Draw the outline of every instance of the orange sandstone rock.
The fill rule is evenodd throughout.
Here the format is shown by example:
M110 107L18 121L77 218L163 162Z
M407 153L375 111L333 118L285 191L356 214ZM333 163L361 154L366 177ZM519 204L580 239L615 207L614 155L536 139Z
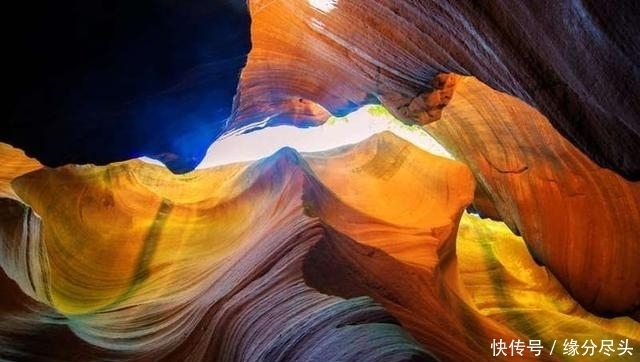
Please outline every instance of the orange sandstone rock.
M0 198L9 198L18 200L18 197L11 187L11 181L15 178L31 171L41 168L42 166L37 160L27 157L22 151L4 143L0 143Z
M602 315L631 315L638 319L640 308L640 245L637 241L640 230L640 183L628 181L607 169L602 169L559 135L539 112L510 96L495 91L473 78L465 78L458 83L456 94L444 113L442 120L428 126L427 130L439 140L459 159L468 164L475 174L479 189L491 199L498 214L512 229L521 233L535 259L547 266L583 307Z
M269 361L320 360L343 361L476 361L513 360L511 354L496 355L491 343L540 340L543 348L539 357L525 350L521 360L558 361L558 349L551 355L551 342L567 338L627 340L631 348L639 349L638 323L629 318L602 319L583 311L548 271L534 264L521 239L512 235L502 223L487 224L461 213L473 197L474 179L466 166L459 162L433 156L386 132L356 145L301 155L287 148L254 163L238 163L176 176L164 168L135 161L102 167L78 166L37 170L13 180L13 188L23 201L4 199L0 213L0 289L12 294L0 303L0 358L8 360L48 360ZM633 361L634 356L621 356L620 361ZM39 342L46 348L32 348Z

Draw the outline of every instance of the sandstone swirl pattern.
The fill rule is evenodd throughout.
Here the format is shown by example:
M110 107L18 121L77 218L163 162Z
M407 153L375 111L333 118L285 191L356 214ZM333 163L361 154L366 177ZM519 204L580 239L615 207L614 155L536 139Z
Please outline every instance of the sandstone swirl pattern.
M374 4L366 0L335 0L331 11L323 11L307 0L274 1L255 0L250 2L252 49L242 73L237 97L228 132L262 123L307 125L325 121L328 114L342 115L364 104L381 103L398 118L423 124L437 120L451 99L455 84L454 74L474 76L491 87L517 97L540 111L558 132L599 165L612 169L630 179L640 180L640 159L636 157L640 143L640 38L638 2L631 0L619 0L613 5L600 1L563 1L547 0L528 2L498 0L489 2L424 0L418 1L379 0Z
M443 114L443 118L427 127L457 158L470 166L478 182L478 208L487 214L505 221L511 228L521 234L535 258L548 267L584 307L602 315L629 315L640 321L640 245L637 239L640 234L640 182L631 182L608 170L600 168L556 132L539 112L513 97L495 91L473 78L462 78L459 82L454 98Z
M471 173L464 164L430 155L386 132L358 144L320 153L301 155L287 148L263 160L174 175L164 168L135 161L102 167L78 166L38 170L16 178L11 185L19 199L4 199L0 221L2 249L0 286L5 296L0 305L0 358L12 361L126 360L203 361L469 361L492 360L490 345L493 339L540 339L547 349L555 338L627 339L637 351L640 347L637 322L628 318L600 319L582 310L545 269L533 264L522 242L501 225L485 226L471 216L462 216L464 208L472 201L474 185ZM547 354L543 360L556 360Z
M10 184L13 179L24 174L42 167L39 162L31 158L29 158L20 150L10 146L4 143L0 143L0 163L3 167L0 167L0 197L5 198L18 199Z

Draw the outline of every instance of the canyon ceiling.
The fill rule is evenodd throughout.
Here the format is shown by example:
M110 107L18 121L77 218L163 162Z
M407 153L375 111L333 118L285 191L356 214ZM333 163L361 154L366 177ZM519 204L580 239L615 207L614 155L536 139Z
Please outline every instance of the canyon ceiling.
M354 361L609 360L599 344L611 339L616 360L634 361L640 353L640 2L631 0L501 1L281 0L87 1L12 4L7 13L15 21L3 23L8 110L0 130L0 359L12 361L183 361ZM379 104L404 123L420 126L452 152L455 161L434 156L387 132L357 144L309 154L285 148L264 159L194 171L212 142L220 137L280 125L313 127L369 104ZM528 346L522 355L495 354L495 341L541 341L541 355ZM563 354L564 340L597 343L594 356ZM167 168L136 160L143 155L160 160Z

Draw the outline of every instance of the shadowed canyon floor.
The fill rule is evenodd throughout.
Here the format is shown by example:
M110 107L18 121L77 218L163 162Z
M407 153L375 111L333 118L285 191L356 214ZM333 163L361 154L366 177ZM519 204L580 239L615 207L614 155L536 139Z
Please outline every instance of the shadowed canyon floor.
M381 133L360 143L322 152L300 154L288 147L254 163L238 163L176 175L159 166L133 161L104 166L68 166L56 169L42 168L15 149L2 146L0 156L13 160L12 168L4 167L0 182L3 197L0 209L0 288L4 297L0 302L0 359L12 361L386 361L599 360L634 361L640 351L640 324L629 317L601 318L584 311L547 269L534 263L523 241L502 224L463 213L474 196L474 178L466 165L429 154L389 133ZM580 343L614 341L612 358L596 351L593 356L563 356L563 341L572 339ZM522 356L496 355L491 343L501 340L506 342L539 340L544 348L537 357L526 347ZM620 355L625 341L633 354Z

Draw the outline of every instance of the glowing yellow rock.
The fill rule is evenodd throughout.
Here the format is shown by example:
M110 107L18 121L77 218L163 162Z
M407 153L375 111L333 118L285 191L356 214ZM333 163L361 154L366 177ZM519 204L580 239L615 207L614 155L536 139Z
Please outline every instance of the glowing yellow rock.
M42 165L37 161L26 156L24 152L9 145L0 142L0 198L9 198L18 200L17 196L11 187L11 181L15 178L19 176L42 167Z
M533 262L521 238L514 236L505 225L461 214L473 196L473 179L465 164L433 156L386 132L358 144L324 152L300 155L287 148L266 159L175 175L161 167L133 161L103 167L77 166L38 170L16 178L11 185L19 197L33 209L10 199L0 213L0 239L2 243L0 289L18 295L0 305L0 342L9 341L0 352L0 359L28 355L36 359L72 360L64 344L74 342L83 359L166 360L298 360L331 354L333 360L364 355L367 360L431 360L429 352L445 361L513 360L514 356L493 356L492 342L541 340L542 357L526 353L517 360L561 360L563 339L627 341L630 348L640 349L639 324L630 318L602 319L583 311L548 271ZM24 345L53 320L64 329L46 335L58 343L44 352L23 350ZM633 361L633 356L619 356L621 361ZM551 354L552 342L560 343Z

